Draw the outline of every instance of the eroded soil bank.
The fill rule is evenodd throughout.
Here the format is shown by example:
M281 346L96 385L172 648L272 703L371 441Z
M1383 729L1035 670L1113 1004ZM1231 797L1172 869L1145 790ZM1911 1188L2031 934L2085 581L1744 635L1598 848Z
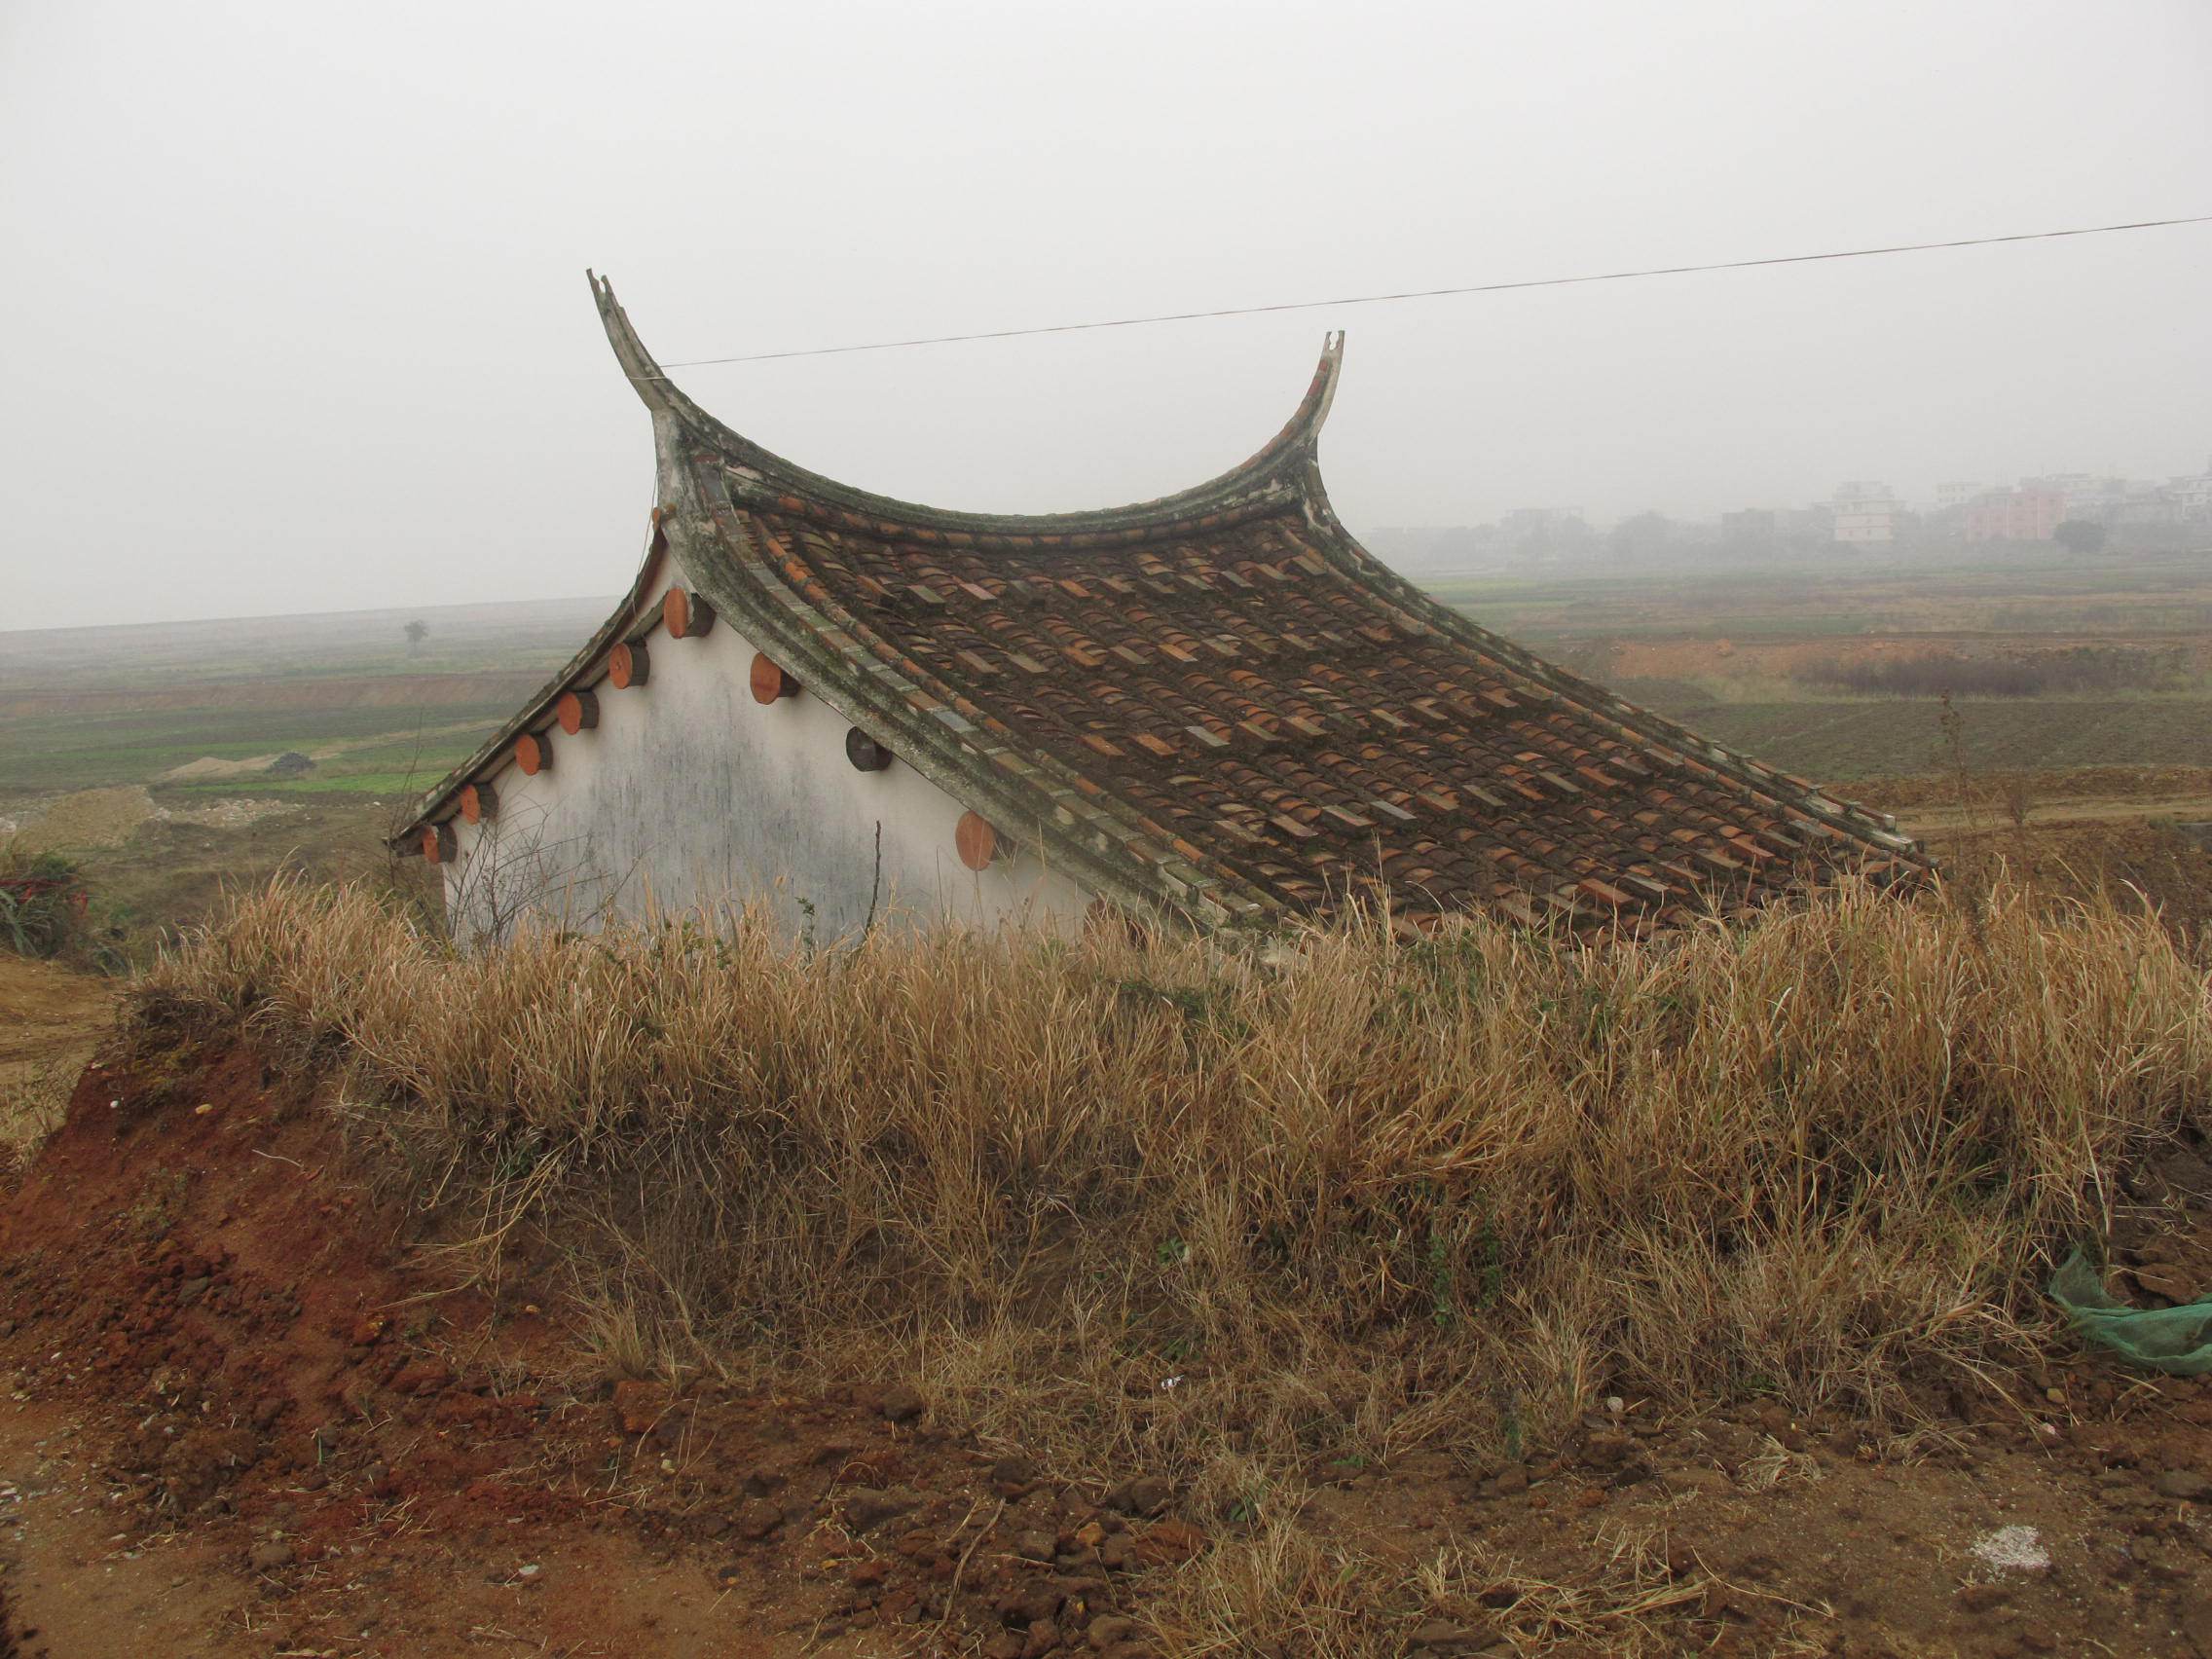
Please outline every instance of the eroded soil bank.
M1387 1463L1320 1465L1270 1514L1198 1514L1158 1470L1104 1468L1072 1483L1043 1479L1017 1447L977 1443L908 1387L861 1383L791 1390L614 1379L589 1360L560 1285L519 1276L489 1293L452 1287L454 1258L425 1253L315 1090L233 1036L144 1033L89 1068L0 1220L0 1656L527 1653L631 1655L1157 1654L1461 1653L2212 1654L2212 1387L2130 1375L2085 1353L1974 1395L1945 1391L1930 1429L1901 1439L1845 1419L1795 1420L1777 1405L1670 1418L1625 1399L1516 1461L1471 1466L1417 1450ZM2161 1298L2212 1283L2212 1166L2185 1149L2135 1174L2120 1222L2124 1292Z

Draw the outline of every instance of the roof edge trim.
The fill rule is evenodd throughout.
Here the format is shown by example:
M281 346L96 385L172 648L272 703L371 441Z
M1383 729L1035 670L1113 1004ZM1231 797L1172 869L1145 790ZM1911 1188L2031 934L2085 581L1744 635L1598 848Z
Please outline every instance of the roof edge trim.
M1204 482L1168 496L1115 507L1052 514L996 514L945 509L875 495L804 468L744 437L697 404L666 374L639 337L607 277L586 271L613 354L641 399L657 416L666 415L737 472L836 508L896 524L981 534L1054 535L1146 528L1195 517L1273 495L1287 503L1301 496L1341 374L1345 335L1340 331L1326 335L1317 367L1296 410L1276 434L1245 461Z
M463 787L473 781L486 781L509 762L514 742L527 732L549 725L559 698L569 690L596 683L615 644L649 631L656 618L643 603L660 567L669 555L669 541L656 521L647 551L636 576L610 615L576 653L468 757L419 797L401 830L386 837L386 845L397 851L416 838L424 829L445 816Z

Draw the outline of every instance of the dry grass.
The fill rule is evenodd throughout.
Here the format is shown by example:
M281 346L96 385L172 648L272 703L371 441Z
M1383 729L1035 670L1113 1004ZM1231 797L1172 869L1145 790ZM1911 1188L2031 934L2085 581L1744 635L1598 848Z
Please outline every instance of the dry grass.
M1263 957L1179 938L1135 944L939 934L807 955L759 918L737 917L719 938L677 924L596 938L538 936L470 958L362 892L278 882L159 966L141 994L245 1018L266 1037L342 1057L352 1112L406 1159L424 1202L475 1207L479 1267L498 1243L561 1241L614 1368L794 1366L903 1372L953 1414L1073 1472L1137 1467L1175 1472L1221 1511L1269 1512L1313 1458L1427 1446L1480 1458L1540 1440L1605 1392L1703 1404L1758 1393L1902 1419L1914 1384L1994 1375L2049 1332L2036 1290L2053 1250L2097 1227L2114 1169L2148 1141L2204 1118L2212 1059L2205 983L2151 919L2102 903L2042 910L2015 893L1901 902L1860 891L1656 942L1581 946L1477 921L1412 944L1372 919L1301 935ZM1255 1574L1325 1571L1290 1555L1246 1563Z
M1175 1579L1156 1615L1158 1636L1167 1659L1270 1659L1284 1653L1322 1659L1402 1659L1425 1626L1435 1642L1454 1651L1437 1625L1469 1633L1469 1647L1492 1653L1603 1653L1628 1659L1684 1652L1680 1615L1699 1611L1717 1591L1740 1604L1772 1603L1784 1628L1762 1650L1778 1655L1822 1653L1825 1645L1794 1635L1795 1614L1813 1611L1747 1587L1728 1583L1700 1567L1670 1573L1663 1535L1616 1535L1607 1560L1579 1583L1562 1583L1529 1569L1495 1545L1479 1538L1456 1538L1417 1563L1390 1562L1316 1538L1293 1520L1269 1520L1214 1549Z

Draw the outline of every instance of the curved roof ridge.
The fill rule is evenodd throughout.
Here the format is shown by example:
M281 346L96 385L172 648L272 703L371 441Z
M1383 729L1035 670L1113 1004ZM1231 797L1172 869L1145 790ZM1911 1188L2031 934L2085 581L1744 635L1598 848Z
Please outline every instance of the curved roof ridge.
M811 471L734 431L682 391L648 352L614 294L609 279L587 271L607 336L626 376L649 410L668 416L722 458L734 472L769 494L788 493L872 519L955 532L1039 536L1151 529L1269 498L1286 505L1303 498L1321 428L1331 406L1342 365L1344 334L1327 334L1313 377L1293 415L1272 438L1245 461L1199 484L1161 498L1113 507L1048 514L995 514L940 508L880 496Z

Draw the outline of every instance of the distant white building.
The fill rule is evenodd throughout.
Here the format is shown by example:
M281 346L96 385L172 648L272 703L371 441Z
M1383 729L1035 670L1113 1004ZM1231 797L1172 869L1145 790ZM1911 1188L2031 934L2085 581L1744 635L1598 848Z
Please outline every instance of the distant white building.
M2158 487L2139 484L2122 477L2066 473L2022 480L2021 489L2055 492L2063 498L2064 518L2108 524L2139 516L2142 509L2161 505Z
M1565 529L1585 530L1589 528L1582 510L1578 505L1558 507L1528 507L1513 509L1503 514L1498 523L1499 530L1509 535L1523 535Z
M2170 483L2167 493L2182 517L2212 516L2212 460L2208 460L2206 470L2200 474L2176 477Z
M1830 503L1832 538L1837 543L1865 545L1894 543L1902 503L1887 484L1862 480L1840 483Z
M2062 495L2064 518L2111 525L2167 526L2212 506L2212 487L2200 479L2183 478L2161 485L2116 476L2099 477L2072 472L2023 482L2023 489L2042 489Z
M1963 507L1982 494L1987 486L1978 481L1943 481L1935 486L1935 504L1938 511Z
M2102 508L2117 495L2112 487L2118 482L2083 472L2068 472L2024 478L2019 481L2018 490L2050 494L2060 498L2062 514L2070 518L2100 517Z

